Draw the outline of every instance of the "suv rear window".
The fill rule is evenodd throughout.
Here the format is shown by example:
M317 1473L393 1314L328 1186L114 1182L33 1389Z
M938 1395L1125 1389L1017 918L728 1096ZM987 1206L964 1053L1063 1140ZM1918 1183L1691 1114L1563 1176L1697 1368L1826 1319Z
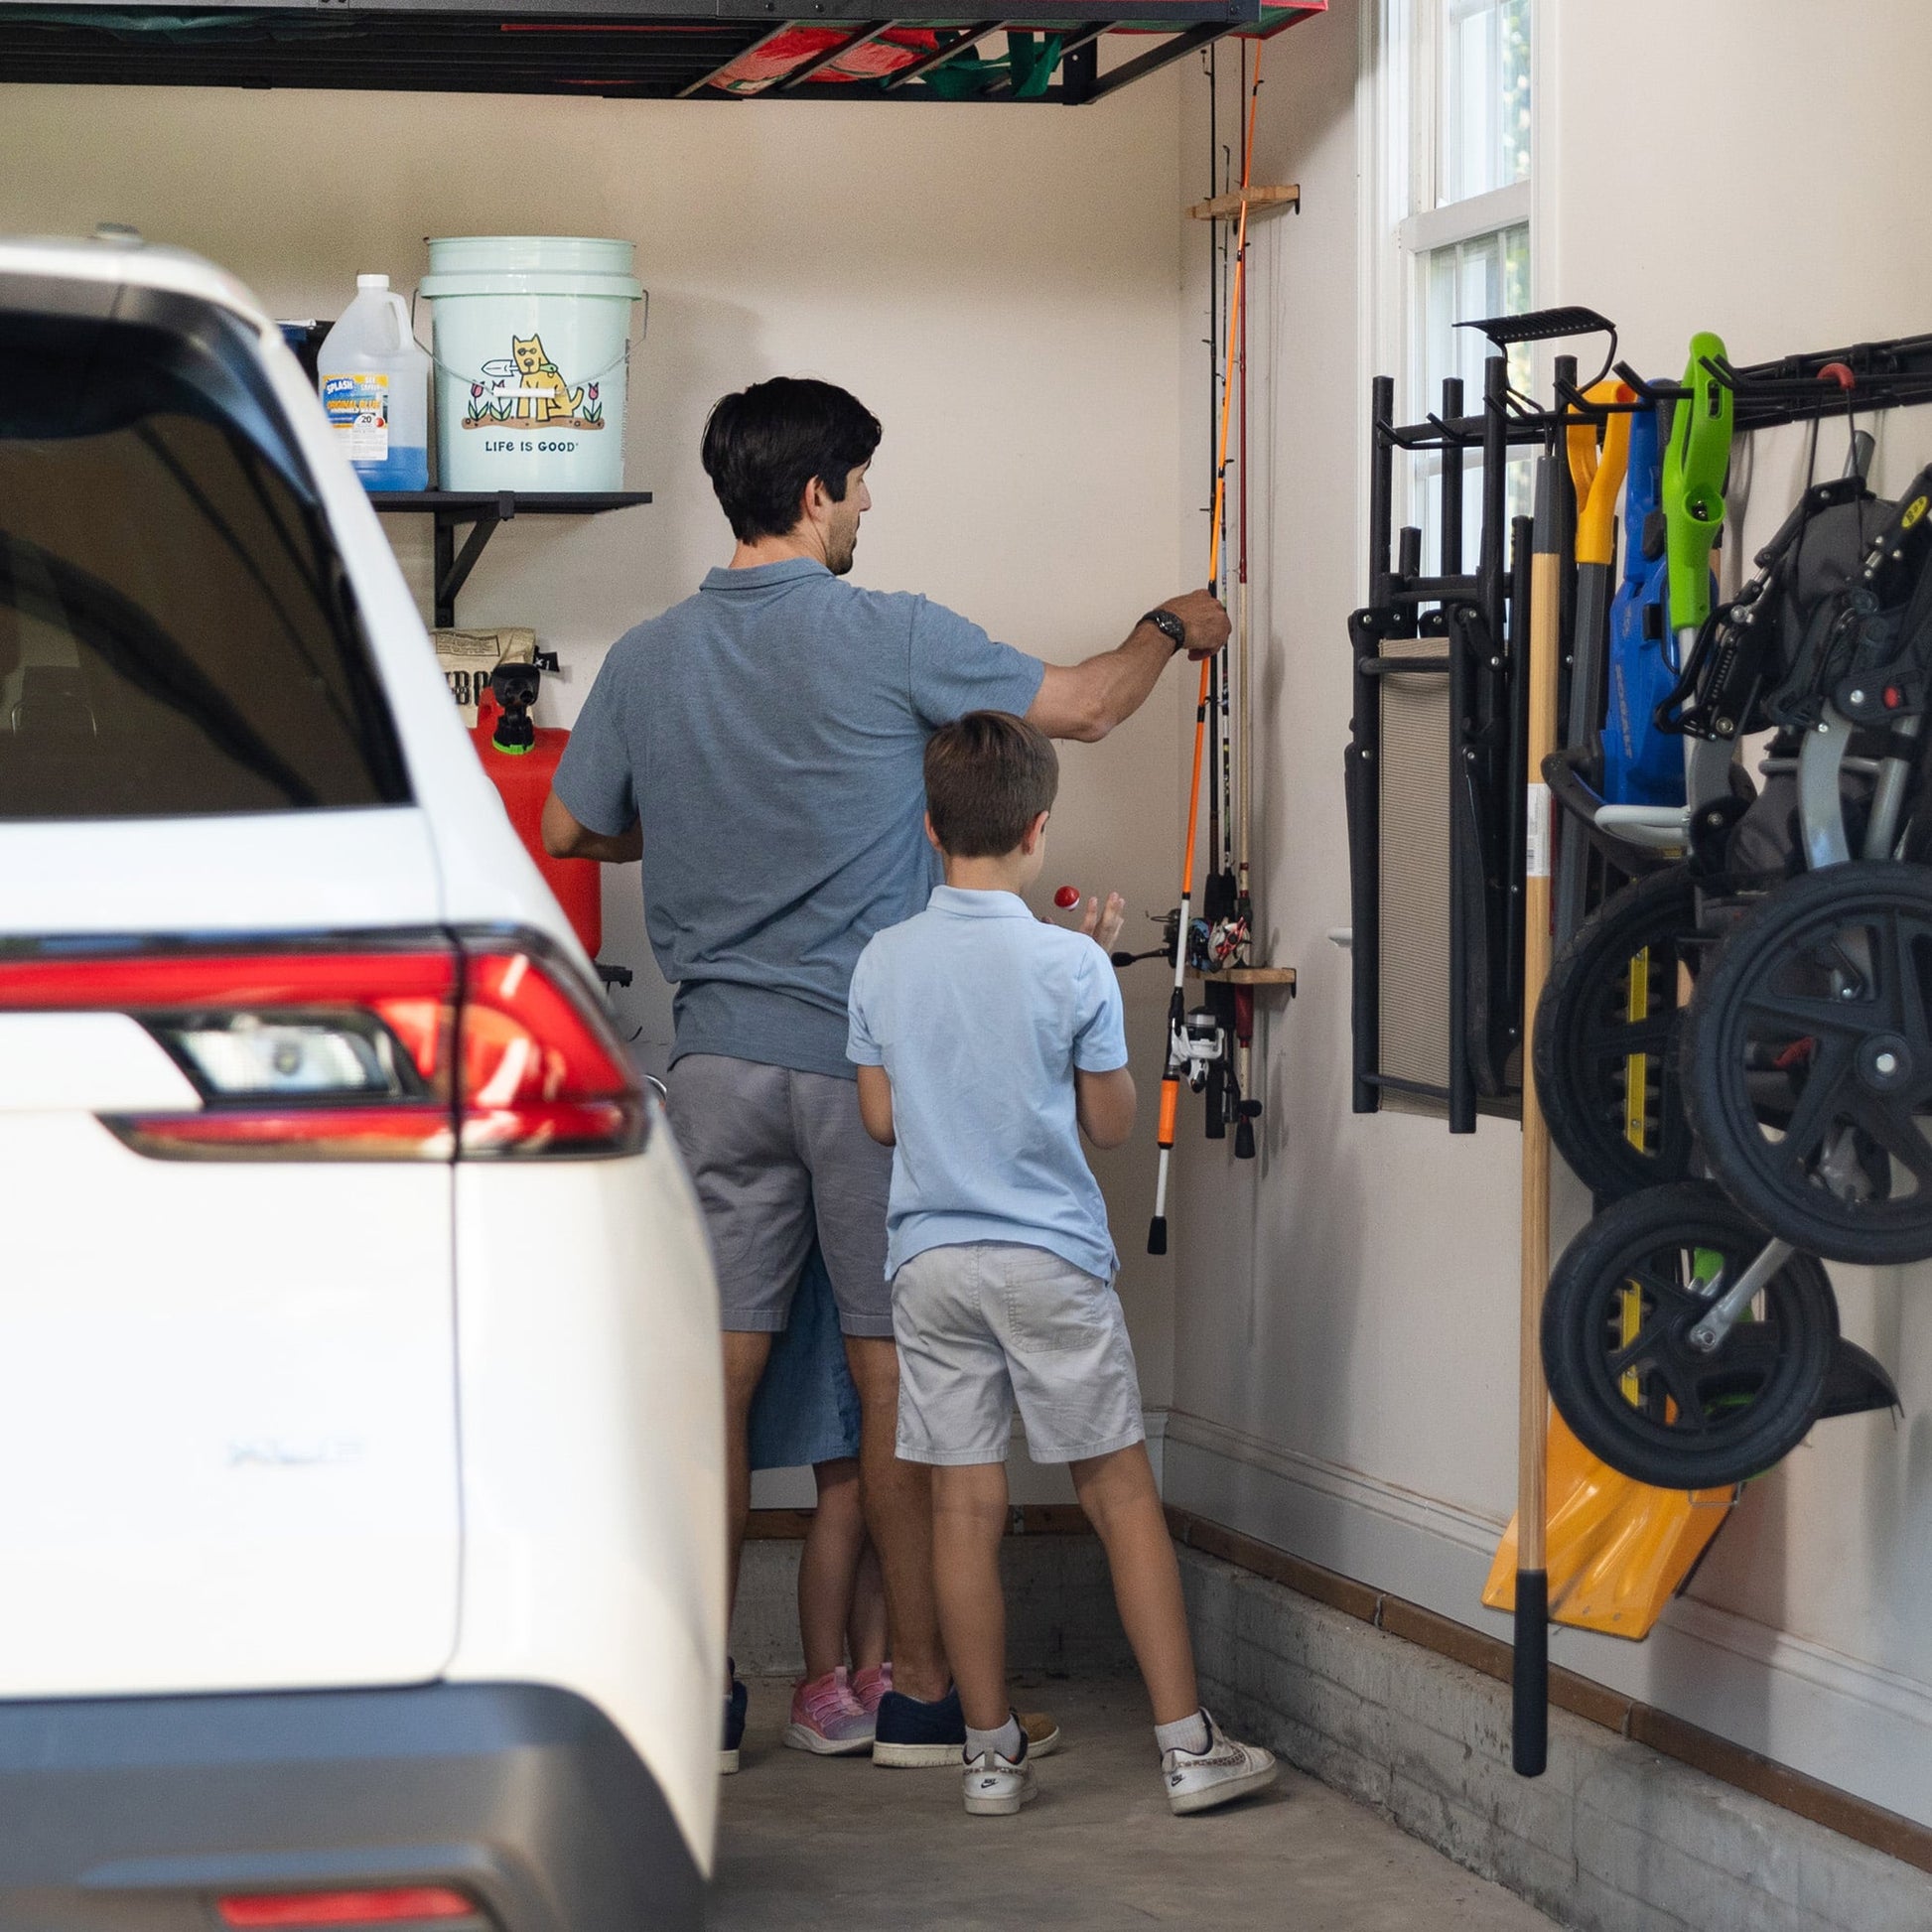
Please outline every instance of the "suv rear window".
M167 327L9 310L0 290L0 819L95 819L355 807L408 801L405 770L345 575L298 455L233 319L197 304Z

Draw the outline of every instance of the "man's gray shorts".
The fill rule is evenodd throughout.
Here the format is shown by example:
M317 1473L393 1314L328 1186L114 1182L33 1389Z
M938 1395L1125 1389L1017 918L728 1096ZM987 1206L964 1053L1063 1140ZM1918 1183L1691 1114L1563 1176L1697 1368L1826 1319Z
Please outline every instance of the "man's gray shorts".
M974 1243L928 1248L902 1264L894 1280L893 1316L900 1367L897 1453L902 1460L947 1466L1005 1461L1016 1398L1033 1461L1065 1462L1111 1453L1145 1439L1136 1367L1121 1306L1113 1286L1043 1248L1004 1243Z
M831 1280L843 1333L878 1338L892 1336L891 1289L884 1275L892 1154L865 1133L854 1081L710 1054L689 1054L674 1062L667 1079L669 1119L704 1212L720 1289L724 1329L773 1333L785 1329L795 1288L816 1234Z

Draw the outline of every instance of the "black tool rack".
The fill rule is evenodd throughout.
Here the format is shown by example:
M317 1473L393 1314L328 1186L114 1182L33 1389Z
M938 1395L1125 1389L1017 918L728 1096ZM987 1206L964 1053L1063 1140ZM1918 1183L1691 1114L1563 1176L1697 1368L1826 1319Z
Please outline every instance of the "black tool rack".
M1466 414L1461 381L1445 382L1440 412L1407 426L1395 423L1393 379L1372 382L1368 604L1348 621L1354 663L1353 719L1344 759L1351 874L1353 1103L1356 1112L1377 1112L1385 1092L1404 1092L1446 1109L1450 1132L1473 1133L1479 1111L1515 1113L1521 1089L1527 714L1530 519L1508 517L1506 468L1510 449L1533 445L1556 458L1562 552L1564 666L1557 715L1569 716L1567 667L1573 623L1575 499L1561 438L1579 420L1602 421L1611 407L1587 402L1572 355L1555 358L1552 404L1543 407L1510 388L1506 354L1487 359L1481 410ZM1421 1081L1383 1067L1381 872L1382 683L1391 677L1447 680L1448 950L1442 985L1448 1044L1447 1081ZM1742 366L1716 359L1707 365L1731 392L1736 433L1932 402L1932 334L1813 351ZM1615 356L1615 329L1588 311L1563 310L1475 325L1501 344L1603 331L1612 339L1606 364L1638 394L1630 409L1675 402L1690 393L1679 383L1647 380ZM1443 456L1439 572L1423 574L1421 529L1393 529L1396 455L1434 452ZM1473 571L1464 569L1465 461L1473 454L1483 515Z
M429 490L421 491L371 491L369 500L379 513L426 513L434 516L434 621L439 629L455 626L455 600L487 544L500 525L522 515L588 515L652 502L650 492L472 492ZM459 551L456 542L456 530L468 524L471 532Z
M597 95L641 99L1004 100L1083 104L1097 101L1227 35L1269 36L1326 9L1327 0L1266 6L1255 0L1034 0L994 19L930 15L859 18L756 0L197 0L193 5L141 6L110 0L0 0L0 76L16 82L322 88ZM896 71L851 79L837 66L883 42L895 48ZM787 63L751 90L732 81L734 64L758 55ZM1034 37L1025 59L980 61L982 45L1003 32ZM1148 43L1120 60L1101 62L1102 39L1127 35ZM839 37L821 45L816 31L800 53L798 30L830 27Z

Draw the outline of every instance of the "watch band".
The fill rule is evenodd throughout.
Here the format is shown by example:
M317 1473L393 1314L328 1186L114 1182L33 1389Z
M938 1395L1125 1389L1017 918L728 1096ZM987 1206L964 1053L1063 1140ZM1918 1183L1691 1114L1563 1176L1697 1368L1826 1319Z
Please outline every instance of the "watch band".
M1157 608L1146 613L1139 621L1152 624L1166 635L1176 650L1185 646L1186 630L1184 622L1176 614L1169 610Z

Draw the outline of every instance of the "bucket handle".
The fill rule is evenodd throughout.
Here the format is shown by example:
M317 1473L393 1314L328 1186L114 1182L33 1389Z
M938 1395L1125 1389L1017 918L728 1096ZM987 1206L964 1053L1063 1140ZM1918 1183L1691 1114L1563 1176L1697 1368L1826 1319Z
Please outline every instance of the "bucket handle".
M588 383L598 383L621 363L626 363L633 347L640 347L647 338L650 307L650 291L640 287L642 311L639 326L634 338L628 333L617 356L597 371L583 378ZM444 362L436 355L433 345L422 342L416 328L417 293L412 290L407 311L408 335L429 356L438 370L466 384L474 385L482 379L481 373L467 372ZM392 294L391 299L400 311L402 307L401 296Z

